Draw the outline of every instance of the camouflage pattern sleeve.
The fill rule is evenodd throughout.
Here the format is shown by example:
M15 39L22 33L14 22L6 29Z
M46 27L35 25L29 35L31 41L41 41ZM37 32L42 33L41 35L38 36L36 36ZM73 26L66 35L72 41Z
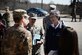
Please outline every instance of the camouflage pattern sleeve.
M26 37L27 38L28 46L29 50L28 53L32 54L32 36L30 32L31 31L27 31L25 38Z

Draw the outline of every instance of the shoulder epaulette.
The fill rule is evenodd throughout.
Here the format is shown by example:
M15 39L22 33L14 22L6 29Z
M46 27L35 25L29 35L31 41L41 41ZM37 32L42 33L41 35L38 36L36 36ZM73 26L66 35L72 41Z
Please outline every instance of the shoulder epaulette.
M71 27L66 27L67 31L74 32L75 30Z

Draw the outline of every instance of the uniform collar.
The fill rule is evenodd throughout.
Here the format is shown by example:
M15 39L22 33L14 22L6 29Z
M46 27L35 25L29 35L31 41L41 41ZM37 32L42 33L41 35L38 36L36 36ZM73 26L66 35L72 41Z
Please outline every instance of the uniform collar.
M17 23L13 25L16 27L24 27L24 25L23 24L19 24Z
M35 23L34 25L30 25L28 22L27 27L35 27Z

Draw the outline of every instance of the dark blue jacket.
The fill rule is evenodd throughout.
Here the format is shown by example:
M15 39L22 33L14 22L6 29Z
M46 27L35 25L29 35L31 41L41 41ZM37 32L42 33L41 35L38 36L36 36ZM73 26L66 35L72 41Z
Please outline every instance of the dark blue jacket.
M47 51L48 52L51 50L58 50L58 40L61 34L60 35L60 30L62 29L58 28L56 29L51 26L47 29L45 40L45 43Z
M78 46L78 37L76 32L73 28L69 27L62 26L62 28L58 28L56 29L51 26L47 29L45 39L45 46L44 44L45 48L45 53L47 53L48 54L50 50L58 50L58 55L75 55L73 54L78 55L79 55Z

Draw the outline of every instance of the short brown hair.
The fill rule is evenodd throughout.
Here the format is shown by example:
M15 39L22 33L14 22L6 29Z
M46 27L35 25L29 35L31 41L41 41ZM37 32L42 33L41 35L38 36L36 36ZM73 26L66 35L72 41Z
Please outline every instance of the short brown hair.
M13 18L15 22L16 23L20 22L21 18L22 20L22 15L25 13L18 11L13 11Z

